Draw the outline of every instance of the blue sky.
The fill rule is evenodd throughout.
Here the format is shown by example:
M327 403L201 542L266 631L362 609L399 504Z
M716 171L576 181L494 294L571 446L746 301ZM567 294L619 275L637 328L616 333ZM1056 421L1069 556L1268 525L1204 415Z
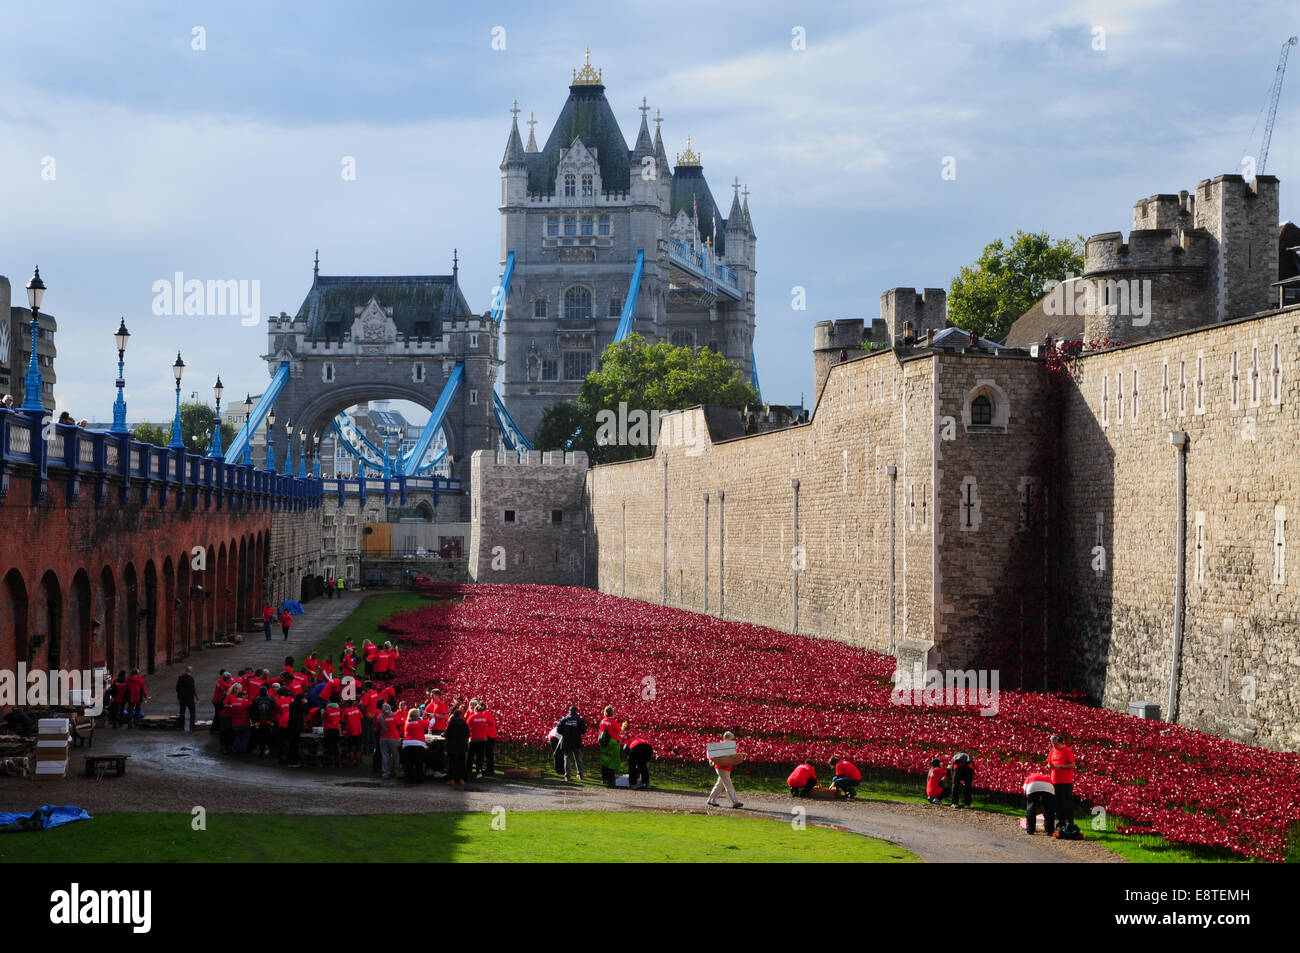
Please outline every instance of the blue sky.
M811 396L811 329L816 320L877 316L880 291L895 286L943 286L991 240L1021 228L1068 236L1129 229L1133 201L1238 168L1250 131L1266 99L1282 41L1300 28L1295 4L1068 2L951 4L691 4L454 5L437 3L51 3L8 14L0 43L0 271L15 284L15 304L36 262L49 286L46 306L60 321L57 399L77 416L110 420L115 368L112 334L123 314L133 334L126 367L130 419L168 419L172 401L171 361L180 348L188 365L185 390L206 394L219 371L231 395L260 390L267 378L265 322L245 328L237 317L156 317L152 284L180 270L187 278L259 280L262 315L296 311L310 284L314 248L325 274L447 273L453 246L460 249L462 285L473 309L485 310L499 271L499 169L514 99L536 113L543 142L587 45L629 142L635 137L642 95L662 111L670 156L691 136L724 209L733 176L748 184L758 246L757 357L766 399L784 403ZM1282 218L1300 217L1300 63L1293 55L1266 170L1282 179ZM806 288L807 311L791 310L793 287ZM354 182L339 175L344 155L357 160ZM955 158L956 178L940 177L944 156ZM805 30L806 50L791 49L794 28ZM505 28L505 50L491 49L497 26ZM206 49L193 50L194 27L202 27Z

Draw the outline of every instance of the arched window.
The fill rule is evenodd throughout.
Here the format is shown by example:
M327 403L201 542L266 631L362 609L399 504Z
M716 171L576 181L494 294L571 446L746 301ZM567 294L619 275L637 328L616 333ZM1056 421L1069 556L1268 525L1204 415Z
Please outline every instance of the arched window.
M574 197L576 193L576 176L570 173L564 175L564 195L567 197Z
M534 298L534 318L547 318L547 299L543 297Z
M621 317L623 306L623 299L620 297L612 297L609 299L608 312L608 317Z
M590 174L583 174L582 179L582 197L593 197L593 176Z
M691 331L682 329L678 329L671 332L670 339L671 345L675 347L694 347L694 337Z
M972 401L971 408L971 425L991 425L993 408L990 399L985 395L981 394Z
M1006 433L1008 428L1009 412L1009 403L1005 392L992 380L983 379L975 381L975 386L966 394L962 417L968 432L991 433Z
M590 290L580 285L566 289L564 299L564 319L569 320L590 320L592 316L592 298Z

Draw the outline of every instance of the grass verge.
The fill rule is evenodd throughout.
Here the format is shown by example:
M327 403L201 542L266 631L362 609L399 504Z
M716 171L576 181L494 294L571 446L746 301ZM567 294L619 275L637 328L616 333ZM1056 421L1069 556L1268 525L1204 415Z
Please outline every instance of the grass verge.
M108 813L41 833L11 835L0 841L0 862L208 862L239 863L293 859L298 862L710 862L890 863L915 862L916 858L900 847L856 834L813 826L797 831L790 824L763 818L658 812L598 812L589 811L501 812L385 815L321 815L213 814L206 817L206 831L193 831L191 815L179 813ZM220 844L218 857L209 852L213 843Z

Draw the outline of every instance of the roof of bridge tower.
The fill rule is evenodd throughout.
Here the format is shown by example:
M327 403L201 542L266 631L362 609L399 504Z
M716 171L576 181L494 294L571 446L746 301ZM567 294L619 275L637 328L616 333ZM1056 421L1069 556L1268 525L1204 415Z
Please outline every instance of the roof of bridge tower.
M700 241L709 238L717 255L725 255L725 234L726 220L718 209L703 173L699 156L691 150L689 140L686 152L679 155L672 179L670 217L676 217L678 212L684 210L689 218L697 209ZM712 213L717 209L717 236L713 234Z
M309 334L324 337L328 323L338 322L342 331L350 330L357 315L356 308L364 308L373 296L382 307L393 309L393 321L403 334L414 335L417 323L431 322L431 337L441 334L444 321L474 317L453 276L322 276L317 278L297 313L296 320L307 320Z
M537 153L526 153L529 164L529 192L553 193L561 149L570 148L575 139L580 139L588 149L595 149L603 186L606 191L627 191L630 187L630 167L631 153L608 101L600 73L592 69L589 63L580 71L575 71L574 83L569 87L569 97L561 111L542 150Z

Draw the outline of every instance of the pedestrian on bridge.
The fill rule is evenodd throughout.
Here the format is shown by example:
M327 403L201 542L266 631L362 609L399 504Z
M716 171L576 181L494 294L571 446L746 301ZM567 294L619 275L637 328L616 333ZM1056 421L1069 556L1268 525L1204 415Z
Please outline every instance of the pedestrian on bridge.
M272 637L272 626L275 616L275 612L272 606L268 604L263 607L262 611L265 639L270 641Z

